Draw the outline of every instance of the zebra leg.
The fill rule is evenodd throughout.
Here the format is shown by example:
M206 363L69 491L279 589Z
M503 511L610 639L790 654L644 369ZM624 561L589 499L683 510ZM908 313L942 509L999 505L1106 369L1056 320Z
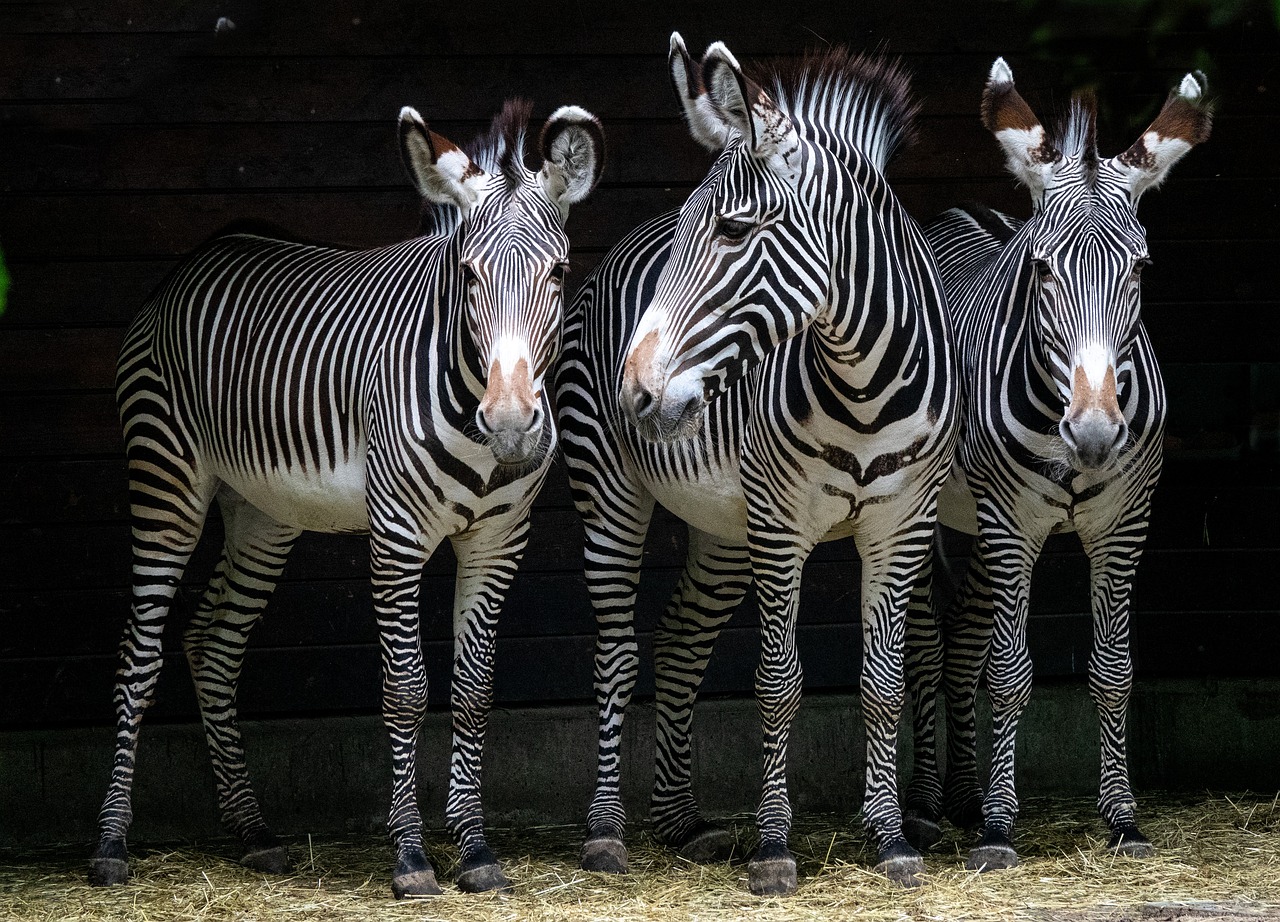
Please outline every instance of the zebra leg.
M978 773L976 746L976 702L978 690L989 655L993 622L992 590L985 563L975 552L957 596L943 619L944 680L947 724L947 766L943 790L944 815L959 829L979 828L982 821L982 806L985 795Z
M449 791L446 806L446 826L459 846L460 864L456 884L465 892L506 891L513 889L485 839L481 787L481 776L484 741L492 704L495 645L499 614L527 543L529 521L526 514L515 529L505 532L494 542L482 533L455 537L452 542L457 560L454 609L454 663L451 694L453 737Z
M148 440L128 438L132 535L132 595L130 615L124 631L114 694L116 717L116 747L110 782L99 816L99 839L89 867L89 883L99 886L123 883L128 878L127 831L132 820L131 792L142 716L154 699L162 664L162 634L175 592L199 536L217 484L199 476L178 450L164 451L157 426Z
M634 627L634 613L643 547L654 505L653 497L628 481L621 465L610 473L599 473L593 481L570 466L576 504L585 526L585 578L597 626L594 671L599 720L597 783L587 818L587 835L579 860L583 870L624 874L628 869L628 856L624 840L626 820L621 795L621 750L623 721L640 666ZM596 483L608 491L602 499Z
M387 825L396 855L391 889L396 898L431 895L442 893L423 847L422 824L416 796L416 751L418 736L427 711L427 680L420 635L419 593L423 568L435 545L410 538L402 527L375 528L371 537L371 563L374 606L379 630L383 684L383 717L390 739L392 763L392 801Z
M763 791L757 815L759 845L748 865L748 887L756 895L786 895L797 888L796 863L787 845L792 817L786 778L786 762L790 728L801 703L803 676L796 646L796 628L802 568L814 545L791 526L776 504L753 501L748 492L749 549L761 625L761 652L754 682L762 726L763 746Z
M1023 522L1018 530L984 528L976 544L991 579L994 618L986 672L993 720L993 748L990 786L983 804L983 832L978 846L972 850L965 866L970 870L986 871L1017 866L1018 860L1012 837L1018 806L1014 772L1016 727L1032 693L1032 665L1027 646L1026 631L1032 568L1047 535L1047 530L1031 532L1034 522Z
M919 887L924 865L919 853L905 838L897 784L897 736L906 690L904 655L908 602L927 568L934 522L930 519L922 522L907 535L895 534L896 528L875 527L870 520L863 526L868 534L892 534L892 543L858 540L862 565L863 658L860 687L867 742L866 777L863 817L876 845L879 859L875 869L903 887Z
M911 781L906 793L902 832L909 843L920 851L928 850L941 839L942 781L937 758L937 701L943 673L943 651L937 617L933 607L932 572L933 556L932 551L917 580L908 606L905 638L906 674L913 705L913 725L914 755Z
M288 850L268 828L249 780L237 714L237 688L249 634L265 608L300 531L277 522L225 486L217 493L225 528L225 541L221 559L183 638L211 756L223 825L240 838L246 851L240 862L251 869L269 873L286 873L290 867Z
M1129 612L1134 577L1144 541L1148 508L1144 505L1139 516L1134 516L1121 527L1113 529L1114 541L1093 541L1085 531L1080 534L1091 563L1092 593L1091 605L1094 625L1093 648L1089 661L1089 689L1098 711L1101 737L1101 761L1099 811L1112 832L1108 848L1130 857L1151 857L1155 851L1148 838L1139 830L1136 819L1136 804L1130 784L1126 748L1126 720L1133 675L1129 646Z
M696 697L719 631L737 609L750 583L750 561L745 547L726 544L715 537L690 527L688 556L682 579L655 632L656 732L656 769L651 814L657 836L689 860L703 863L728 859L735 843L728 831L703 819L691 789L691 728Z

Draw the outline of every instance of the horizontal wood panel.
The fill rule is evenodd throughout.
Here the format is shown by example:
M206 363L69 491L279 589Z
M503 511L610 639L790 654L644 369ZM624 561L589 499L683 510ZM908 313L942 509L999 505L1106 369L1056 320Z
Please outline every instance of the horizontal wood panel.
M143 118L164 122L360 120L382 111L393 116L403 104L415 105L438 119L473 119L476 112L497 112L504 99L519 95L535 99L544 115L563 103L581 104L602 118L646 118L670 113L671 95L666 59L667 34L650 44L633 44L627 53L533 53L527 45L516 53L442 55L429 52L373 55L313 54L259 54L237 47L239 35L221 40L209 33L199 34L33 34L8 43L8 54L0 59L0 99L55 101L126 101ZM926 114L972 114L994 54L966 49L962 52L900 54ZM1184 52L1170 50L1149 67L1110 69L1105 89L1109 108L1151 112L1191 63ZM1270 100L1257 90L1259 76L1266 74L1266 54L1222 52L1215 54L1219 91L1230 98L1237 114L1260 114L1270 109ZM1048 107L1063 89L1056 64L1005 50L1032 105ZM766 67L817 43L808 39L788 53L775 46L770 55L734 50L748 63Z
M157 195L124 193L87 196L31 195L11 198L0 209L0 233L4 233L8 257L16 262L44 259L160 258L183 254L232 221L246 219L269 222L303 238L356 246L384 245L413 235L417 225L418 205L411 191L329 190L295 194L268 192ZM1144 203L1144 218L1153 238L1163 240L1233 238L1268 240L1280 233L1280 180L1184 180ZM567 230L577 247L608 248L641 222L680 206L691 191L686 187L620 187L601 187L571 214ZM979 201L1019 216L1026 210L1022 194L1006 180L956 183L900 182L895 187L907 210L924 222L960 201Z
M172 33L175 38L200 38L210 47L222 44L235 53L377 55L400 54L487 55L537 52L556 54L632 53L638 48L665 49L671 24L677 24L691 44L724 37L739 55L801 50L823 40L875 46L888 38L891 51L949 51L961 47L1008 54L1016 50L1009 38L1000 39L1018 19L1021 11L996 3L967 4L963 10L938 0L915 4L908 10L889 2L862 3L853 8L812 0L789 4L785 25L752 16L740 16L741 6L723 1L692 5L674 0L661 0L639 7L624 5L578 6L559 2L524 11L519 28L511 28L511 11L499 5L481 5L467 10L467 28L458 28L456 10L414 3L353 4L329 0L270 8L243 0L168 3L160 5L134 0L103 5L83 0L0 7L0 28L11 34L68 33ZM212 38L217 17L226 16L236 24L234 32ZM926 17L932 28L918 27Z
M377 648L373 644L312 649L251 649L246 662L239 705L242 717L378 711L380 685ZM1194 611L1137 616L1134 628L1134 656L1140 676L1224 677L1272 674L1271 652L1280 642L1280 619L1258 612L1223 612L1216 620L1223 630L1204 634L1202 616ZM8 661L0 672L0 727L110 722L114 656ZM551 700L590 700L593 638L579 637L499 639L494 701L500 706ZM802 626L797 635L807 692L856 687L860 658L859 630L852 624ZM1028 642L1038 678L1083 674L1088 660L1088 624L1083 617L1031 619ZM702 694L749 693L759 645L754 627L726 629L707 672ZM196 708L182 654L167 653L159 697L147 719L195 719ZM451 644L435 640L425 645L432 710L447 709ZM642 665L636 693L639 698L652 697L652 635L643 632L638 638ZM1248 635L1255 643L1243 646L1234 640ZM1188 646L1186 636L1196 636L1198 643Z

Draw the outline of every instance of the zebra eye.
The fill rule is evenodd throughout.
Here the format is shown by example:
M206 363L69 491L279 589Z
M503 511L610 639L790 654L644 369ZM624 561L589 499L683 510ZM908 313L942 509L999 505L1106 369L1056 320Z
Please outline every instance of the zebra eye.
M462 278L465 286L469 287L478 281L478 277L473 266L467 262L462 262L460 266Z
M1144 269L1152 264L1151 258L1147 257L1142 257L1135 260L1132 270L1132 274L1135 279L1140 277Z
M1047 260L1033 256L1029 261L1035 270L1041 282L1049 282L1053 280L1053 273L1050 265Z
M719 235L731 240L741 240L749 233L753 226L751 223L730 218L721 218L718 223L716 230Z
M568 261L558 263L551 268L550 277L555 284L562 287L570 270Z

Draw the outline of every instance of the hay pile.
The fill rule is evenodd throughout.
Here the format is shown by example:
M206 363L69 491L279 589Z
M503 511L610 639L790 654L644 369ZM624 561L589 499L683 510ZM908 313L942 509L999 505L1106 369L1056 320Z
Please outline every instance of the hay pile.
M491 922L498 920L769 920L1129 920L1280 919L1280 796L1141 797L1142 825L1159 850L1157 858L1139 861L1113 858L1104 850L1105 832L1089 801L1038 798L1025 804L1017 836L1024 865L1011 871L982 876L962 870L972 835L953 830L927 859L930 881L918 891L899 891L868 870L870 855L864 838L845 818L803 817L796 824L790 841L800 866L800 891L789 899L760 901L745 892L745 867L740 861L708 867L688 865L638 831L631 835L632 874L619 877L589 874L576 869L581 827L495 831L489 836L517 890L512 896L464 895L452 890L431 900L396 903L389 897L390 847L378 837L345 842L307 837L291 842L296 872L288 878L268 878L240 868L232 842L197 848L134 849L133 880L126 887L95 891L85 884L85 847L0 854L0 919L64 922L203 920L379 920ZM444 882L452 878L453 854L442 846L431 855ZM733 822L744 855L755 833L749 816Z

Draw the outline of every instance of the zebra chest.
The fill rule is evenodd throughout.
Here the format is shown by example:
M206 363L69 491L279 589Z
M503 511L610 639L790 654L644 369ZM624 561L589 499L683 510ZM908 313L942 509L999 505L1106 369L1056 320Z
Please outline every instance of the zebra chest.
M362 448L346 460L320 471L305 471L295 468L273 468L251 472L229 471L222 473L222 480L254 506L281 522L304 530L331 533L357 533L369 531L369 522L366 495L366 451Z

